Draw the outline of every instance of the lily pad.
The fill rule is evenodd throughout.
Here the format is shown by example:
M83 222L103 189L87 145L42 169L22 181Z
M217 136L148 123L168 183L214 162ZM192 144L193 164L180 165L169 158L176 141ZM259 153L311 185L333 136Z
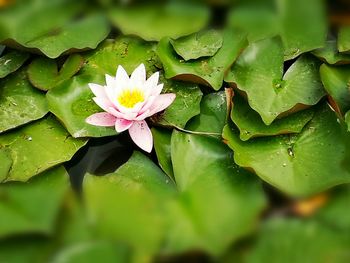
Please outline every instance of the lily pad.
M221 137L222 130L226 123L228 110L227 107L227 100L226 95L224 91L213 93L207 95L202 98L200 114L194 117L190 120L186 126L186 129L189 130L199 132L218 133Z
M186 123L194 116L200 114L200 102L203 95L198 85L194 84L171 80L163 80L164 85L163 92L166 93L176 93L176 98L174 101L163 113L152 118L157 124L167 126L174 126L182 128L185 127Z
M231 113L231 117L232 121L236 124L240 132L240 139L244 141L248 140L253 137L272 136L280 134L299 133L303 128L312 118L314 113L313 109L309 109L298 112L284 118L279 119L275 120L272 124L268 125L264 124L259 114L250 108L248 104L244 98L240 95L236 94L233 99L233 107Z
M133 249L140 250L149 255L155 253L160 246L164 230L165 224L160 202L164 202L175 194L175 187L171 180L150 160L140 153L135 152L128 162L121 167L114 173L103 176L97 176L87 175L84 179L84 195L86 203L87 215L91 226L98 232L100 237L105 237L109 239L122 240L130 244ZM145 227L145 225L150 226L157 226L155 227Z
M17 51L11 51L0 57L0 78L3 78L19 69L25 62L30 56L28 53Z
M18 72L0 81L0 133L5 131L27 123L31 121L39 119L46 115L48 111L47 103L44 94L32 87L25 73L25 69Z
M7 148L13 162L5 180L6 181L26 181L35 175L40 173L58 164L62 163L71 159L75 152L79 150L88 140L82 139L73 139L68 133L52 116L40 120L9 133L3 134L0 137L0 148Z
M307 106L316 104L325 94L321 80L319 76L319 68L320 64L317 59L308 55L302 56L296 60L283 76L283 47L279 38L271 38L252 43L241 55L231 69L226 78L226 82L233 82L237 84L237 88L247 94L249 104L251 108L258 112L266 125L271 124L281 114L285 115L299 110Z
M320 75L325 89L334 102L332 105L335 109L338 112L342 115L346 113L350 108L350 66L345 66L339 67L323 64L320 68Z
M325 15L325 7L323 2L318 0L310 0L306 1L302 0L282 0L278 2L278 13L280 24L280 35L282 39L284 48L284 55L286 60L295 58L301 54L318 48L322 48L325 44L328 29L326 16Z
M60 85L60 84L69 79L77 73L83 65L84 61L83 57L77 54L69 56L59 71L55 60L44 58L39 58L35 60L29 65L28 70L28 75L29 79L33 86L41 90L46 91Z
M34 48L38 49L43 53L50 58L56 58L65 53L71 51L83 51L83 50L96 48L98 44L106 38L110 30L107 19L102 15L93 15L71 23L67 24L54 33L50 32L46 34L25 43L24 46L30 48Z
M223 40L222 36L220 32L216 30L206 30L208 31L203 31L187 36L180 38L176 40L171 40L172 45L177 54L187 61L193 59L197 59L201 57L210 57L216 54L218 50L222 47Z
M123 247L117 246L113 242L99 241L89 242L79 243L75 245L70 246L58 252L54 257L51 262L54 263L74 263L78 262L91 263L98 262L98 261L106 263L119 262L130 262L128 250Z
M337 64L335 65L342 64L350 64L350 54L340 53L337 48L337 44L336 40L328 40L324 48L313 50L312 54L329 64Z
M337 41L339 51L342 52L349 52L350 50L350 26L344 26L340 28L338 34L338 43Z
M10 154L9 150L5 148L0 148L0 158L1 162L0 171L0 182L6 179L7 175L11 168L13 162L11 157Z
M214 90L218 90L221 88L224 77L225 71L231 66L247 43L245 36L242 32L235 30L227 30L223 32L223 42L222 46L214 56L186 62L180 59L173 49L169 38L164 38L159 42L157 52L160 59L163 64L166 78L174 78L187 81L190 81L211 86Z
M283 135L272 137L257 138L244 142L239 139L238 132L232 127L227 126L224 128L223 137L234 151L234 160L239 165L254 170L257 175L262 179L282 191L297 196L305 196L320 192L339 184L350 182L350 170L348 164L350 161L350 154L349 149L350 135L346 131L344 125L339 124L333 111L325 103L319 107L312 120L304 128L298 135Z
M40 52L51 58L55 58L66 52L95 48L108 34L110 29L107 19L102 15L98 14L94 14L78 19L75 18L83 9L82 2L78 1L71 2L66 0L50 1L41 0L37 1L33 1L24 2L17 2L13 8L6 9L2 14L0 21L0 26L2 29L0 36L0 42L8 46L23 48L30 51Z
M47 94L47 98L50 111L58 117L73 137L97 137L115 135L116 133L115 129L111 127L98 127L86 123L86 118L94 113L104 111L96 105L92 99L94 97L87 83L92 83L105 84L105 74L116 75L117 65L121 65L127 70L129 74L141 63L145 64L148 74L152 74L156 69L157 58L154 49L153 43L147 43L139 39L125 37L121 37L114 41L110 40L106 41L97 49L91 52L85 56L86 63L77 75L66 81L61 85L50 90Z
M0 184L0 211L2 220L0 222L0 238L18 234L39 233L49 235L53 233L57 216L69 187L69 177L63 167L59 167L48 171L33 178L26 183L14 182L4 184Z
M110 17L114 25L127 35L136 35L148 41L158 41L164 37L170 37L174 39L197 32L206 26L209 19L209 11L205 6L197 5L185 2L171 2L173 3L163 4L161 3L156 5L152 4L130 7L121 7L113 9L110 13Z
M251 174L235 165L232 160L232 152L221 142L215 138L173 131L171 146L171 154L175 177L179 193L179 197L176 201L169 203L168 211L170 220L166 245L164 250L173 253L178 253L194 249L201 249L213 255L219 255L233 242L246 235L250 232L257 218L265 205L265 198L259 180Z
M256 6L248 5L250 6L237 7L233 8L230 12L228 16L228 25L232 27L238 28L242 30L248 34L248 38L249 42L253 42L267 38L273 37L279 33L279 31L276 13L270 9L266 7L260 6Z
M173 169L171 159L171 136L172 132L171 130L167 130L163 128L152 128L152 133L154 141L154 146L159 164L163 171L172 178L174 177L173 173Z
M279 218L274 218L264 223L252 250L247 253L245 263L278 262L283 262L287 259L292 259L292 262L303 262L316 263L325 262L344 263L350 260L348 250L349 244L345 236L331 228L314 220L287 219Z

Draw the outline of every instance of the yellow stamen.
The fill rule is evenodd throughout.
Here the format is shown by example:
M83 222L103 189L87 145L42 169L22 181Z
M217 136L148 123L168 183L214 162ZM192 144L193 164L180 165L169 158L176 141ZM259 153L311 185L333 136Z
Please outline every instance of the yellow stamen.
M144 96L143 92L137 89L132 89L134 90L128 89L130 90L126 90L121 93L118 98L118 102L123 106L127 108L133 108L137 103L145 101L144 100Z

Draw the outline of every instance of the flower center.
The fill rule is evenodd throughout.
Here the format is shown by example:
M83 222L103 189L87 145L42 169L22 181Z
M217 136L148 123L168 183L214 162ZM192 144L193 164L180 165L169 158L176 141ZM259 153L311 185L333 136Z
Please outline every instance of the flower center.
M137 89L132 89L134 90L129 89L131 90L126 90L121 93L118 98L118 102L123 106L127 108L133 108L137 103L145 101L144 100L144 96L143 92Z

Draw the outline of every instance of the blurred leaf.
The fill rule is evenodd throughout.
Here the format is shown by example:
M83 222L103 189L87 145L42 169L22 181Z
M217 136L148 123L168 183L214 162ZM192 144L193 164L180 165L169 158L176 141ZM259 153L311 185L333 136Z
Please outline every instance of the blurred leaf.
M175 194L175 188L170 179L150 160L140 153L135 152L128 162L121 167L114 173L104 176L98 176L86 175L84 181L84 199L88 214L88 218L96 230L100 237L104 237L115 240L121 240L129 244L135 249L140 250L144 253L149 255L155 253L159 248L165 225L161 207L159 204Z
M160 59L162 61L166 78L172 78L204 84L210 86L215 90L219 90L221 88L225 72L232 64L236 59L241 51L246 45L246 40L244 34L235 30L226 30L223 34L223 45L215 55L209 58L204 58L192 61L185 62L179 58L173 49L169 38L164 38L159 42L157 51Z
M349 234L350 232L350 214L347 209L350 201L350 190L349 185L345 185L337 188L331 193L330 199L326 205L317 213L316 218L321 220L328 225L336 229Z
M170 37L175 39L184 36L197 32L206 26L209 19L209 10L204 6L191 4L187 2L172 2L174 3L162 4L152 4L130 7L121 7L113 9L110 13L110 17L114 25L127 35L136 35L148 41L158 41L164 37Z
M0 212L1 216L0 225L0 236L1 238L16 234L35 233L40 233L48 235L53 234L54 226L58 212L61 207L63 199L69 188L68 175L62 166L48 171L32 179L26 183L18 182L13 182L4 184L0 184Z
M350 64L350 54L340 53L337 48L337 44L335 40L328 40L324 48L317 49L312 52L312 54L329 64Z
M82 1L74 1L62 0L52 1L38 0L36 1L19 1L13 7L2 10L0 21L0 28L2 29L0 35L0 41L8 46L24 48L30 51L41 52L51 58L55 58L66 52L95 48L109 33L109 27L107 19L102 15L96 14L90 15L77 20L75 17L83 10Z
M10 239L5 239L0 241L0 262L13 263L24 263L22 262L31 263L47 263L47 259L53 247L50 239L42 237L38 238L39 237L27 236L22 236L22 237Z
M33 86L45 91L57 86L69 79L77 73L83 65L84 61L83 57L77 54L69 56L59 71L55 60L44 58L39 58L33 61L28 68L28 75L29 79Z
M107 19L102 15L92 15L80 20L68 24L59 29L55 29L55 32L50 32L25 43L24 46L41 50L45 55L51 58L56 58L68 51L73 51L91 49L96 48L99 43L106 38L110 31Z
M56 165L64 162L70 160L74 153L86 143L86 139L73 139L68 133L52 116L40 120L16 130L2 135L0 137L0 148L7 148L13 162L5 181L26 181L31 178L31 177ZM0 161L2 164L3 160Z
M48 111L47 103L44 94L32 87L26 77L25 70L21 70L0 81L0 133L5 131L27 123L34 120L42 118Z
M86 123L86 118L94 113L103 111L95 103L92 99L94 96L88 87L88 83L94 83L105 84L105 74L116 75L117 65L121 65L127 70L129 74L141 63L145 63L148 74L152 74L156 69L155 65L158 61L154 49L154 45L135 38L120 37L113 41L106 41L97 49L91 52L85 56L86 63L77 75L47 93L47 98L49 105L50 111L60 119L73 137L97 137L115 135L117 131L112 127L98 127Z
M331 105L336 108L334 109L341 114L343 114L350 109L350 66L346 66L340 67L332 66L325 64L320 67L320 75L325 89L329 95L334 101L336 105Z
M127 249L116 245L110 242L103 242L98 242L78 243L78 244L59 251L50 262L55 263L77 263L81 262L88 263L93 263L97 262L110 263L121 262L125 263L130 261Z
M266 125L270 124L281 114L291 113L301 109L306 106L316 104L325 94L319 75L319 62L314 58L307 55L299 57L292 65L283 76L283 49L282 44L278 38L271 38L252 43L243 52L231 69L226 77L225 81L236 83L238 89L246 93L251 108L258 112Z
M201 132L218 133L221 137L222 130L226 123L227 117L227 107L226 96L224 91L219 91L221 92L211 93L203 97L201 101L201 107L200 114L194 117L190 120L186 126L186 129L192 131Z
M301 54L318 48L322 48L325 44L328 29L327 24L324 1L320 0L310 0L306 1L302 0L280 0L278 3L278 8L279 18L281 25L281 36L284 47L284 55L286 60L295 58Z
M152 128L152 133L154 142L154 146L159 164L160 166L166 174L172 178L174 177L173 173L173 169L171 159L171 137L172 131L161 128Z
M197 84L188 83L177 81L164 79L160 81L164 83L163 93L176 93L176 98L172 104L161 114L155 116L155 122L158 124L168 126L175 126L183 128L190 119L194 116L200 114L200 102L203 94Z
M171 147L171 154L175 177L180 195L177 200L169 203L168 210L170 221L165 249L167 253L178 253L194 249L200 249L214 255L219 255L233 242L250 232L259 214L265 206L265 200L260 183L252 174L239 168L232 160L232 152L221 142L215 138L197 135L193 135L174 131L172 136Z
M275 120L271 125L265 125L262 120L258 113L251 109L249 105L242 96L236 94L233 99L233 107L231 113L231 117L232 121L236 124L240 132L240 139L244 141L248 140L251 138L256 137L271 136L280 134L299 133L303 128L312 118L314 113L313 109L305 110L301 111L280 119Z
M248 38L249 42L254 42L263 39L272 37L279 33L279 30L277 20L277 15L271 10L265 6L265 7L254 5L250 5L250 6L234 8L231 10L228 16L228 25L232 27L238 28L242 30L248 34Z
M28 53L26 53L18 51L11 51L0 57L0 78L3 78L10 74L10 73L14 72L20 68L30 56Z
M340 28L338 34L338 43L337 41L339 51L342 52L349 52L350 50L350 26L344 26Z
M177 54L187 61L193 59L197 59L201 57L210 57L216 54L218 50L222 47L223 38L220 32L216 30L208 30L204 31L198 32L197 33L174 40L170 40L173 47Z
M228 144L234 151L234 160L238 165L252 169L265 181L282 191L297 196L304 196L323 191L333 186L344 183L350 182L350 170L348 164L350 161L350 155L348 143L350 142L350 136L345 130L343 125L339 124L333 111L324 103L316 112L313 118L303 129L300 134L294 135L284 135L252 139L246 142L241 141L236 130L227 126L224 128L223 137L227 140Z
M256 244L252 249L244 262L247 263L264 263L297 262L320 263L325 263L329 262L336 263L344 263L349 262L350 258L348 251L349 245L344 237L341 233L336 232L329 228L314 221L302 221L298 219L282 219L276 218L270 220L264 224L258 236Z

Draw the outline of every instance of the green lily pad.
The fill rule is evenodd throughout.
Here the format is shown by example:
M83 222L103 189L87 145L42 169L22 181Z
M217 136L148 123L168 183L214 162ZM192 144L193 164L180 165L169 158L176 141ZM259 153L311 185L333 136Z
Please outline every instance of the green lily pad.
M174 126L182 128L185 127L186 123L194 116L200 114L200 102L203 95L198 85L194 84L171 80L165 80L165 79L160 81L164 83L163 93L176 93L176 98L172 104L162 113L153 117L152 120L160 125L169 126Z
M122 247L118 246L111 242L101 241L91 242L79 243L59 251L50 262L55 263L75 263L79 262L90 263L98 262L98 261L106 263L121 262L129 262L129 255L128 250Z
M130 7L121 7L113 9L110 13L110 17L114 25L127 35L136 35L148 41L158 41L164 37L170 37L174 39L197 32L206 26L209 19L209 10L204 6L183 2L174 2L167 4L152 4Z
M247 251L245 263L286 262L304 262L315 263L326 262L343 263L348 262L350 258L348 252L349 244L344 235L325 225L313 220L288 219L278 218L274 218L263 224L262 228L251 251Z
M338 112L342 115L350 109L350 66L337 67L324 64L320 67L320 74L324 87L327 92L331 97L335 103L335 105L332 105L335 109Z
M350 190L349 185L345 185L334 189L329 195L329 199L327 203L318 211L315 217L328 225L340 230L346 233L350 233L350 213L346 212L348 208L348 205L350 201Z
M83 57L77 54L69 56L59 71L55 60L44 58L39 58L35 60L29 65L28 70L28 77L33 86L41 90L46 91L60 85L60 84L69 79L77 73L83 65L84 61Z
M108 35L110 28L106 17L95 13L77 20L76 17L83 9L82 2L78 1L71 2L66 0L50 1L38 0L37 1L17 2L13 8L9 8L4 11L0 19L0 26L3 30L0 34L0 42L8 46L23 48L30 51L40 52L51 58L55 58L66 52L95 48Z
M350 26L344 26L340 28L338 34L338 43L337 41L338 46L338 50L341 52L349 52L350 50Z
M181 60L173 49L169 38L164 38L159 42L157 52L160 59L163 64L166 78L174 78L187 81L190 81L211 86L214 90L218 90L221 88L225 72L232 64L236 59L243 48L246 46L247 42L245 36L242 32L235 30L227 30L223 32L223 42L222 46L214 56L208 58L204 58L193 61L186 61Z
M11 51L0 57L0 78L3 78L19 69L25 62L30 56L28 53L17 51Z
M169 204L168 209L170 224L164 250L170 253L178 253L194 249L201 249L213 255L219 255L233 242L246 235L251 231L254 224L265 205L265 198L259 180L251 174L235 165L232 160L232 152L221 142L215 138L190 134L174 131L171 143L171 156L179 194L178 198Z
M153 128L151 129L152 133L154 142L154 146L156 153L159 165L166 174L172 178L174 177L173 173L173 169L171 159L171 137L172 131L162 128Z
M0 171L0 182L6 179L7 175L11 168L13 162L11 157L10 154L9 150L5 148L0 148L0 158L1 162Z
M236 83L238 89L246 93L251 108L258 112L266 125L270 124L280 115L294 112L307 106L316 104L325 94L322 83L319 76L319 63L317 59L307 55L301 57L296 60L283 76L283 49L281 41L277 38L271 38L252 43L241 55L231 69L226 77L226 81Z
M222 47L223 38L220 32L216 30L206 30L208 31L203 31L187 36L180 38L176 40L172 40L170 41L173 47L177 54L187 61L193 59L197 59L203 57L210 57L216 54L218 50Z
M238 133L233 127L225 126L223 136L229 145L234 151L234 159L237 164L254 170L257 175L262 179L282 191L297 196L304 196L323 191L333 186L344 183L350 183L350 170L347 164L350 160L350 155L348 143L350 142L350 135L345 131L344 126L338 123L336 116L332 110L324 103L317 111L312 119L303 129L298 135L284 135L252 139L246 142L242 142L239 138Z
M118 65L122 65L126 69L129 74L141 63L145 64L148 74L152 74L157 69L155 65L158 63L154 49L154 44L145 42L139 39L127 37L121 37L114 41L110 40L106 41L97 49L91 52L85 56L86 63L77 75L66 81L61 85L50 90L47 94L47 98L50 111L58 117L73 137L98 137L115 135L117 131L112 127L98 127L86 123L86 118L94 113L103 111L100 107L96 105L92 99L94 97L87 83L92 83L105 84L105 74L115 75Z
M46 170L51 167L64 162L70 160L74 153L80 149L87 141L84 139L73 139L68 133L52 116L40 120L9 133L3 134L0 137L0 148L7 148L13 162L5 180L6 181L26 181L35 175Z
M211 93L203 97L201 103L201 107L200 114L194 117L190 120L186 126L186 129L189 130L199 132L217 133L221 136L222 131L227 121L227 100L225 92L221 91L222 92Z
M342 64L350 64L350 54L340 53L337 48L337 44L336 40L328 40L324 48L317 49L312 52L312 54L329 64L337 64L335 65Z
M32 87L26 77L25 70L22 70L0 81L0 133L35 120L42 118L48 111L47 103L44 94Z
M249 105L243 97L237 94L233 97L233 107L231 113L231 117L232 121L236 124L240 132L240 139L244 141L248 140L253 137L272 136L282 134L297 133L301 132L303 128L312 118L314 113L313 109L310 109L298 112L284 118L279 119L275 120L272 124L268 125L264 124L259 114L250 108Z
M126 164L121 167L114 173L104 176L97 176L87 175L84 179L84 198L87 211L87 215L91 226L98 232L100 237L105 237L109 239L122 240L130 244L132 248L143 251L143 253L152 254L156 252L160 245L164 230L165 224L160 203L175 195L175 187L171 180L150 160L140 153L135 152ZM144 227L146 226L157 226L155 227Z
M63 200L69 187L69 180L68 175L63 167L59 167L48 171L31 179L27 183L15 182L0 184L0 211L2 220L0 222L0 238L18 234L39 233L49 235L53 233L57 215L62 205Z
M65 53L72 51L77 51L96 48L99 43L106 38L110 30L107 19L102 15L92 15L64 26L54 33L50 32L46 34L25 43L25 47L39 49L43 53L50 58L56 58Z
M280 35L282 39L284 48L284 55L286 60L295 58L301 54L318 48L322 48L325 44L328 29L326 16L325 15L325 7L323 2L318 0L311 0L307 1L301 0L282 0L278 2L278 13L280 24Z
M248 38L249 42L254 42L263 39L272 37L278 34L279 30L277 20L277 15L270 9L265 7L259 6L253 6L249 5L251 6L246 6L233 8L230 12L228 16L228 25L232 27L238 28L242 30L248 34Z

